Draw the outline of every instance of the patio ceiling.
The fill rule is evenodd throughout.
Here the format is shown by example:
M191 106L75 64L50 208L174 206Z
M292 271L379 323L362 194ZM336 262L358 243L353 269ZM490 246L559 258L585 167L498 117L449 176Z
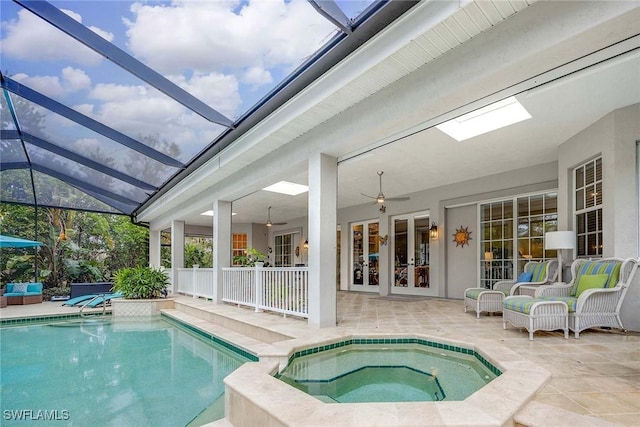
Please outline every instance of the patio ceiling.
M251 164L252 156L278 161L283 166L279 172L264 170L264 180L259 180L244 194L230 195L233 200L234 222L265 222L267 206L272 206L272 220L286 221L307 216L307 194L293 197L264 192L260 188L284 178L304 185L307 181L305 164L287 164L295 155L295 142L310 135L323 133L326 139L322 150L339 158L338 208L346 208L370 203L361 193L378 194L377 171L384 170L384 192L388 197L409 195L420 191L556 161L558 146L615 109L640 103L640 38L637 27L638 4L633 5L616 18L579 30L577 35L557 46L553 55L544 50L529 53L506 70L491 70L470 83L462 79L452 83L446 96L431 100L425 90L424 99L411 104L417 112L390 118L395 128L385 128L373 110L366 111L371 102L361 102L389 96L427 76L439 78L444 72L440 63L455 64L466 57L483 55L492 40L499 47L500 34L531 26L555 12L549 3L529 5L520 3L522 8L508 16L494 15L510 24L492 23L481 29L472 18L479 7L486 7L489 2L470 2L431 29L426 24L420 33L412 36L409 43L390 49L382 60L365 73L335 89L331 94L265 138L251 152L242 154L246 164ZM434 127L436 124L513 94L531 114L532 119L458 143ZM191 196L167 198L166 202L190 206L192 214L180 209L187 223L210 225L212 220L198 215L210 202L201 197L197 183ZM474 27L480 31L467 40L445 36L459 23L468 24L463 29L466 34ZM391 212L407 212L416 209L414 201L391 203ZM426 52L423 46L435 46L438 40L459 40L446 47L440 44L439 55ZM341 117L354 123L340 129L349 133L334 134L335 123L340 123ZM571 15L572 4L558 1L558 11ZM206 184L212 185L219 180L212 173ZM515 72L530 73L530 78L519 78ZM371 206L371 218L379 215L375 206ZM221 182L234 172L227 171L219 178ZM406 61L398 58L413 58L409 68ZM237 164L235 171L249 171ZM293 153L289 155L282 147L288 147ZM409 14L419 13L416 7ZM609 40L603 34L613 35ZM591 13L599 13L597 7Z
M0 196L2 202L132 214L170 181L174 183L227 146L287 100L415 4L411 2L313 0L225 2L155 2L151 4L103 1L86 2L13 0L1 2L2 22L1 83Z

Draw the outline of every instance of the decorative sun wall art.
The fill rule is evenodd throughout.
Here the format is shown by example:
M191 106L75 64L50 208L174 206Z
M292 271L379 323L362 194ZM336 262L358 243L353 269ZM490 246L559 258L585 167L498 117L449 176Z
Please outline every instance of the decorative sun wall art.
M456 232L453 234L454 238L453 242L457 243L456 244L456 247L460 246L464 247L465 244L469 245L468 244L469 240L471 240L470 233L471 235L471 231L469 231L467 227L460 226L460 228L456 228Z

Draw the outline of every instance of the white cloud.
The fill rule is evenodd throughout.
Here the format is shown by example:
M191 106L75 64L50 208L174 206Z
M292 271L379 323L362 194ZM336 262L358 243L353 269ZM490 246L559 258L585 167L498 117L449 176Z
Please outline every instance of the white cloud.
M58 98L64 95L64 89L57 76L30 76L23 73L19 73L12 76L14 80L32 89L52 98Z
M242 76L242 82L251 85L255 87L273 83L273 78L270 72L261 67L255 66L248 68Z
M38 92L55 99L63 98L70 94L84 89L88 89L91 85L91 80L87 74L82 70L77 69L70 67L65 67L61 72L61 78L57 76L30 76L24 73L19 73L12 76L13 79Z
M87 89L91 87L91 80L89 76L82 70L71 67L65 67L62 71L62 79L64 88L69 92L76 92L82 90Z
M10 22L6 23L6 37L1 42L3 54L13 58L28 61L52 61L63 60L85 65L93 65L98 63L104 58L90 49L28 11L24 9L18 12L18 19ZM95 27L88 27L94 32L109 41L113 41L113 34ZM65 13L77 21L82 22L81 16L69 10L60 9Z
M241 4L236 1L214 1L210 2L174 1L171 6L136 3L130 9L136 17L134 21L126 20L129 47L136 56L151 66L165 73L178 74L189 68L206 74L215 71L226 73L230 70L240 70L253 67L269 68L280 67L288 69L298 64L321 46L333 29L332 25L322 17L304 0L294 0L286 3L282 0L249 0L237 13L233 11Z

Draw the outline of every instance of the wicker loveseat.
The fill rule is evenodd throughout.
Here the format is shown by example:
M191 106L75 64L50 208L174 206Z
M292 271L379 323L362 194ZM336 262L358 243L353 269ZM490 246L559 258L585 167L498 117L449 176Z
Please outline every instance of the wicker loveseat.
M42 303L43 299L42 291L43 287L42 283L8 283L6 286L6 291L4 295L7 299L7 305L20 305Z

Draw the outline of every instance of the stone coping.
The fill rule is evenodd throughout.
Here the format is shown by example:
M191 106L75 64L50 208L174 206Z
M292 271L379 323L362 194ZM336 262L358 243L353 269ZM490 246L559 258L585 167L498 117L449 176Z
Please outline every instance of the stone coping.
M236 427L256 425L283 426L334 426L339 425L384 426L496 426L513 425L514 415L540 390L550 377L550 373L536 365L530 363L508 349L493 342L483 346L482 343L471 344L419 334L376 334L335 337L291 346L285 354L271 354L257 362L244 364L225 379L226 395L226 418ZM346 340L375 339L385 339L416 339L470 349L488 360L501 371L501 375L463 401L433 402L353 403L325 403L273 377L295 353L312 348L327 346Z

